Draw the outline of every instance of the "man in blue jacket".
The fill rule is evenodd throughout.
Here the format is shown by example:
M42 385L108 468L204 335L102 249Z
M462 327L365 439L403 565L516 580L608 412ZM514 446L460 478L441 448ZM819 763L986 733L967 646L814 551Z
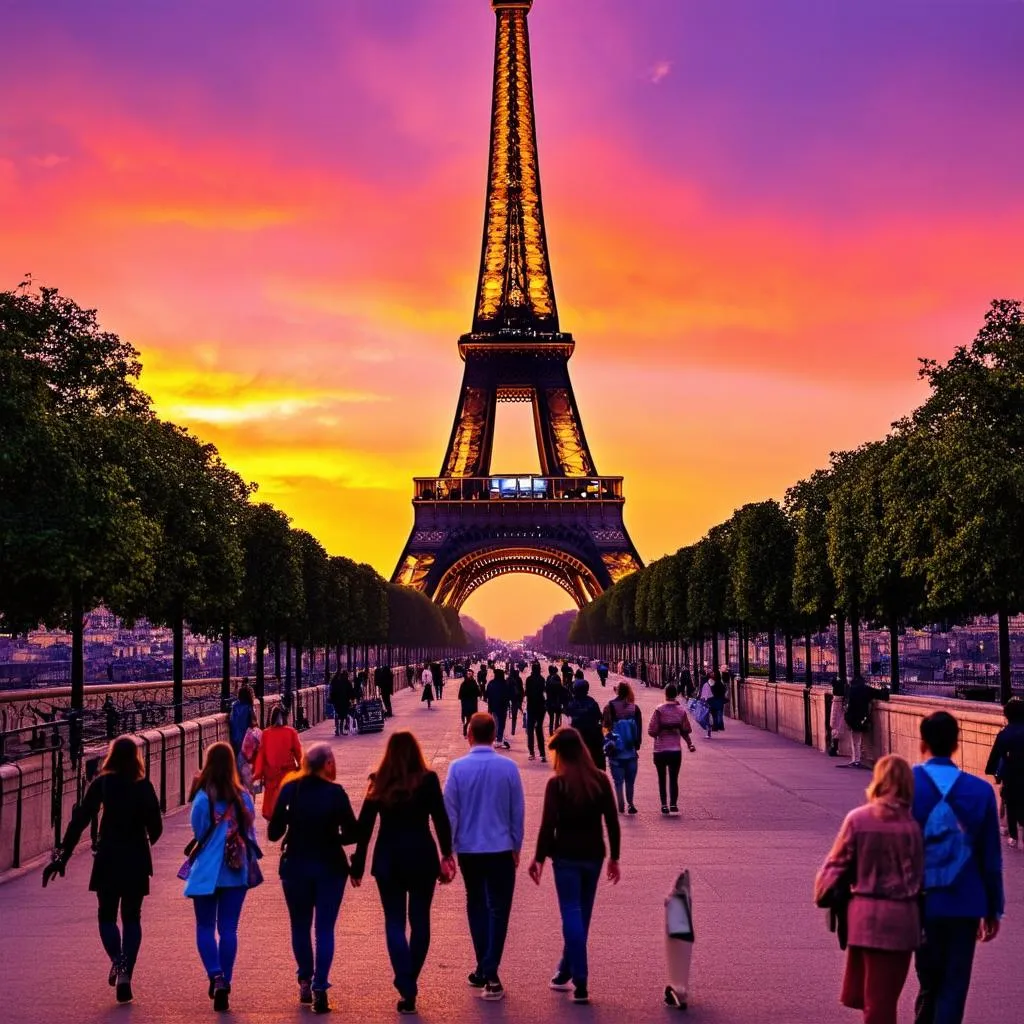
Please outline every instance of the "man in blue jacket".
M951 760L958 748L959 730L956 719L942 710L925 718L920 725L921 751L927 762L914 768L915 790L913 813L925 833L925 885L924 941L915 958L920 990L916 1003L915 1024L962 1024L977 940L985 943L996 937L1004 910L1004 898L998 812L993 788L984 780L960 771ZM964 862L947 885L928 887L927 878L948 868L959 846ZM943 833L928 821L944 800L955 817L955 827Z

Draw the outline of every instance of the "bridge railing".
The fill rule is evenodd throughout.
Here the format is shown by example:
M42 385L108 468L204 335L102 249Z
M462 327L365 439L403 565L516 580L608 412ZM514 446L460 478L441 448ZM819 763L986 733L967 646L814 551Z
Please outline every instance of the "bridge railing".
M414 478L414 501L435 502L525 501L598 501L621 502L623 498L623 477L555 477L524 474L520 475L494 475L486 477L442 477Z

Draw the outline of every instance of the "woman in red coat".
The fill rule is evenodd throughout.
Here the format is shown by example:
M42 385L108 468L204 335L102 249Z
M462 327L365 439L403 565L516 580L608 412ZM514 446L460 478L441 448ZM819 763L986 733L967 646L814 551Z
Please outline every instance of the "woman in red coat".
M263 781L264 789L262 815L269 821L272 815L283 779L301 766L303 750L297 731L287 724L287 711L278 705L272 712L270 726L263 731L260 745L253 771L254 781Z
M904 759L890 754L876 762L873 779L867 791L868 803L849 813L815 882L815 900L821 905L831 892L848 887L851 896L848 909L848 951L840 1001L845 1006L863 1011L864 1024L896 1024L899 998L907 976L912 954L922 942L919 897L923 885L924 859L922 831L911 814L914 786L912 769Z

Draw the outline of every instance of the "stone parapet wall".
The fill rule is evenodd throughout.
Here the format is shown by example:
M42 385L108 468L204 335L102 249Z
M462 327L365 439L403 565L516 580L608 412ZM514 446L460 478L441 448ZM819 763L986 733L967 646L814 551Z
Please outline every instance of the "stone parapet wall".
M960 724L961 740L956 760L963 770L982 776L994 739L1004 722L1000 707L938 697L914 696L894 696L886 701L880 700L873 703L871 730L865 735L864 757L869 763L886 754L898 754L912 763L921 761L919 728L922 719L939 710L951 712ZM728 709L729 715L755 727L777 733L796 742L806 743L809 724L811 745L824 752L828 744L828 723L832 700L831 691L822 687L807 688L795 683L770 683L762 679L753 678L745 680L734 679ZM849 753L848 740L844 734L841 753Z
M54 821L59 820L61 830L66 827L75 804L80 797L85 765L98 763L107 749L105 745L88 748L83 754L81 770L76 771L63 751L39 753L10 764L0 764L0 875L48 852L54 845ZM171 811L185 804L192 778L204 763L204 753L215 742L228 739L227 714L216 714L196 720L146 730L133 736L142 750L148 773L164 811ZM325 718L326 687L315 686L295 691L295 707L300 704L310 725L315 725ZM280 696L274 695L265 699L266 715L280 703Z

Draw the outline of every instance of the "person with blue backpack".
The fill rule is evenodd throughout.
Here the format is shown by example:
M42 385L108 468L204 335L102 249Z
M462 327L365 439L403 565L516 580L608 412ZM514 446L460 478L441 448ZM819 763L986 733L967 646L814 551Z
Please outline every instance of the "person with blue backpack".
M916 971L921 988L916 1001L915 1024L962 1024L977 941L988 942L996 937L1005 905L998 812L994 791L988 782L959 770L952 759L959 745L959 728L955 717L941 710L926 717L920 724L921 754L928 760L914 768L915 784L913 814L923 831L925 858L924 940L916 955Z
M634 791L639 761L639 751L642 739L642 718L640 710L636 705L633 690L627 682L621 682L617 689L617 696L605 707L603 719L606 736L604 749L612 777L619 813L638 814L634 801Z

